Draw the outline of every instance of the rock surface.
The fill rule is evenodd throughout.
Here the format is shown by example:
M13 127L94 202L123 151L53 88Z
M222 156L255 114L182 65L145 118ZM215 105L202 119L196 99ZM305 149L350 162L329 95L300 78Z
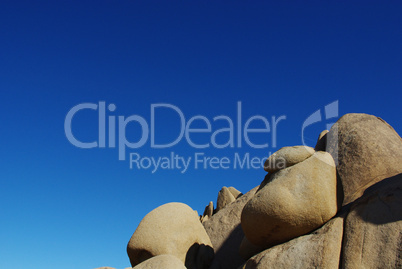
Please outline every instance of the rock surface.
M246 269L286 268L339 268L339 264L341 252L343 225L343 217L337 217L328 222L322 227L313 233L297 238L285 243L266 250L249 259L246 264L241 268Z
M235 188L233 187L228 187L229 190L235 199L236 199L242 196L243 194Z
M342 183L344 198L343 205L348 204L361 196L365 189L385 178L393 176L402 172L402 139L391 126L381 119L372 115L362 114L347 114L340 118L332 127L330 131L327 135L327 150L333 157L337 165L337 171Z
M315 147L315 151L326 151L327 139L327 134L329 131L327 130L325 130L320 133Z
M141 263L134 267L132 268L135 269L186 269L186 268L181 260L176 257L172 255L168 255L164 254L166 255L159 255L151 258Z
M140 223L130 240L127 247L127 251L132 267L152 257L164 254L176 255L184 264L187 258L190 262L196 258L187 256L190 248L194 249L194 246L205 245L213 252L211 241L199 220L199 216L187 205L180 203L168 203L157 208L146 215ZM204 257L198 257L199 261L207 266L209 265L212 259L209 254ZM186 263L187 268L196 268L194 265ZM197 253L190 252L191 255L197 255Z
M253 244L244 236L239 248L239 253L242 258L246 260L250 259L253 256L265 250L265 248L260 246L257 246Z
M144 217L128 243L127 250L131 262L135 269L160 268L215 269L319 268L402 268L402 138L384 121L376 117L363 114L348 114L341 118L330 130L321 132L315 149L302 146L281 148L266 161L268 174L260 185L243 195L233 187L223 187L218 196L216 209L211 201L201 216L185 204L171 203L158 207ZM97 269L113 269L108 266Z
M202 215L210 217L213 215L214 209L213 203L211 200L208 205L208 207L207 205L204 211L204 214Z
M295 146L291 147L284 147L280 149L276 152L271 155L266 161L264 165L264 170L271 173L291 166L296 164L305 160L314 154L314 149L310 147L304 146Z
M216 212L217 212L222 209L227 205L236 200L232 193L230 191L227 187L224 187L219 191L217 201Z
M206 221L211 217L212 217L212 216L214 212L214 208L213 203L211 200L207 206L206 206L203 214L200 218L200 219L202 223Z
M337 212L337 194L336 169L331 155L325 152L316 152L314 155L304 161L285 169L279 171L266 178L262 185L263 186L247 203L244 207L241 216L241 225L248 240L253 244L257 246L269 247L308 233L322 225L334 216Z
M215 257L212 268L230 269L238 267L246 261L239 255L239 248L244 235L240 225L240 216L244 206L253 196L259 187L255 187L232 203L228 205L220 211L212 216L209 220L203 223L205 229L211 240L215 250Z
M402 173L374 185L359 199L353 204L350 212L346 219L345 226L345 233L343 247L343 251L342 268L402 268L402 212L401 208L402 204Z

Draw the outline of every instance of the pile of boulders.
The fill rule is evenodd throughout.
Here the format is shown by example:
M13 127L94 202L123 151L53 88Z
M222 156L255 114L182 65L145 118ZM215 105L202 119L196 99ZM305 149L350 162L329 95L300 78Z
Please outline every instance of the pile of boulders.
M163 205L150 212L141 222L128 243L127 250L132 266L136 269L143 268L233 269L242 268L402 268L402 139L385 121L374 116L363 114L347 114L338 120L329 131L323 131L320 135L315 148L300 146L282 148L268 158L264 166L268 173L261 184L243 195L233 187L223 187L218 196L216 207L210 201L201 217L187 205L179 203L171 203Z

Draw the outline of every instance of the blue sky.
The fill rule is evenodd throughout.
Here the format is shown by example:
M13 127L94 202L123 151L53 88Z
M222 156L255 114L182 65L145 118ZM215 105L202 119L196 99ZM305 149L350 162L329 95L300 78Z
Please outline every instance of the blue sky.
M150 125L152 104L170 104L180 109L187 121L198 114L206 117L211 124L210 133L192 134L191 138L198 144L210 144L209 148L199 149L190 146L184 137L173 147L162 149L152 148L149 140L139 148L126 150L126 156L133 152L142 157L165 157L172 153L185 157L193 157L197 153L219 158L250 155L262 159L283 146L300 145L302 137L313 147L320 131L337 118L325 119L308 127L302 135L302 123L317 110L323 111L326 105L338 100L338 115L354 112L373 114L382 117L401 135L402 38L401 31L402 4L398 1L381 2L377 1L332 2L316 1L303 2L243 1L123 1L116 3L100 1L1 1L0 6L0 124L0 152L2 163L0 173L0 268L23 268L28 264L33 268L91 268L102 266L129 267L126 244L143 216L157 206L169 202L184 202L201 213L210 200L215 201L221 186L234 186L244 193L259 184L265 175L264 169L211 169L194 169L194 162L184 174L178 169L161 169L153 173L148 169L130 169L128 159L120 161L117 148L102 148L80 149L71 144L64 133L65 116L74 106L84 103L116 105L115 112L107 111L106 117L140 116ZM249 139L259 144L268 143L268 147L257 149L249 146L241 135L242 147L226 147L221 149L211 146L211 134L227 126L224 121L213 121L214 116L225 115L236 122L237 103L241 101L243 125L248 118L258 115L268 118L285 116L276 129L276 146L272 144L273 132L250 134ZM155 137L159 143L167 143L177 138L181 128L179 116L172 109L160 108L155 115ZM72 121L72 131L76 138L85 142L96 141L98 136L98 111L87 109L77 112ZM138 122L127 123L125 134L129 141L138 141L143 131ZM249 127L264 128L263 120L255 120ZM194 121L193 128L205 128L205 121ZM228 142L229 133L219 135L220 143Z

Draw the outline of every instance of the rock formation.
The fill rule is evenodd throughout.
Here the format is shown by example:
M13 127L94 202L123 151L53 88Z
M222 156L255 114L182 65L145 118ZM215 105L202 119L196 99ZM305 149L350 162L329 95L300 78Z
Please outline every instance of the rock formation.
M327 130L323 130L319 135L316 145L314 149L316 151L324 151L326 150L327 140L327 134L329 131Z
M310 234L298 237L288 242L276 246L263 251L251 258L244 264L242 268L247 269L285 268L338 268L341 252L343 229L343 217L337 217L331 220L318 230Z
M127 251L132 267L152 257L164 254L169 254L175 256L185 264L187 268L208 268L213 258L213 248L209 237L199 220L198 215L187 205L180 203L169 203L156 208L145 216L135 231L130 240L127 247ZM203 249L203 253L198 253L200 249ZM207 249L199 248L204 245Z
M268 158L264 169L269 172L261 184L243 195L232 187L224 188L219 192L215 211L212 202L208 204L202 216L198 217L190 207L179 203L172 203L160 206L145 216L135 231L127 247L128 256L135 269L151 268L156 269L182 268L195 269L208 269L326 268L402 268L402 139L386 122L374 116L363 114L346 114L328 131L323 131L319 136L315 149L303 146L282 148Z
M241 225L248 240L253 244L257 246L269 247L308 233L321 226L334 216L337 212L336 177L336 171L335 164L330 154L323 152L317 152L309 158L285 169L280 170L266 179L267 183L262 183L263 187L256 192L256 193L244 207L241 216Z
M398 174L402 172L402 140L392 127L383 120L375 116L363 114L347 114L340 118L332 127L327 136L327 150L333 157L337 165L337 171L343 187L344 197L343 205L347 204L353 201L362 195L365 189L374 184L384 179Z
M228 205L210 218L209 220L203 223L204 226L207 233L211 239L215 252L215 257L212 268L219 268L219 266L226 268L236 268L246 261L239 255L238 251L242 240L244 236L244 234L240 224L240 220L241 212L244 206L254 195L258 188L257 186L232 203Z
M217 212L222 209L227 205L231 203L236 199L227 187L224 187L219 191L217 201L216 212Z
M354 203L346 219L343 248L342 268L402 268L402 212L401 208L402 204L402 174L397 175L386 179L374 185L365 191L362 197Z

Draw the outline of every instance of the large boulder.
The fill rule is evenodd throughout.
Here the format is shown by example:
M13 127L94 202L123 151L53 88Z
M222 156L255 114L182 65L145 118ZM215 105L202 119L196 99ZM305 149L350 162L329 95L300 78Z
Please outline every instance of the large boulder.
M284 147L280 149L274 153L265 161L264 166L264 170L271 173L287 167L289 167L305 160L314 154L315 150L313 148L306 146L293 146L291 147Z
M339 264L341 251L343 230L343 217L338 217L331 220L318 230L310 234L302 236L280 245L275 246L260 253L251 258L244 264L243 269L255 269L278 268L339 268Z
M354 202L345 222L345 233L344 237L342 267L347 268L402 268L402 212L401 208L402 202L402 173L376 184L369 188L362 197Z
M159 255L151 258L139 264L132 269L186 269L182 261L175 256L171 255L165 255L167 254L163 255Z
M327 135L327 150L333 157L337 165L337 171L342 184L344 196L343 205L348 204L361 196L365 189L385 178L393 176L402 172L402 140L392 127L383 120L375 116L364 114L346 114L335 123Z
M240 216L244 206L253 196L259 187L254 188L234 201L215 214L208 220L203 223L204 227L214 246L215 252L215 257L212 268L230 269L238 267L246 261L239 255L239 248L244 235L240 225Z
M212 244L205 230L199 220L199 216L187 205L180 203L168 203L153 210L145 216L136 229L129 242L127 247L127 251L132 267L152 257L164 254L169 254L175 256L183 262L189 269L194 268L208 268L213 258L213 251ZM194 264L196 260L199 264ZM202 253L197 252L201 249Z
M244 207L241 216L241 225L248 240L253 244L257 246L270 247L308 233L324 224L337 213L337 191L336 170L334 161L329 153L323 152L316 152L314 155L304 161L287 168L279 171L266 178L258 191L247 203Z

